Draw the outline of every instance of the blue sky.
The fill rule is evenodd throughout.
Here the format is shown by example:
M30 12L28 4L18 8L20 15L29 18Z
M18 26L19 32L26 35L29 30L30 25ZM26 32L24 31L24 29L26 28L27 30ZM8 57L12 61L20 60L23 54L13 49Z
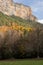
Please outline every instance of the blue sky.
M14 2L22 3L31 7L32 9L33 14L40 20L42 20L43 23L43 0L14 0Z

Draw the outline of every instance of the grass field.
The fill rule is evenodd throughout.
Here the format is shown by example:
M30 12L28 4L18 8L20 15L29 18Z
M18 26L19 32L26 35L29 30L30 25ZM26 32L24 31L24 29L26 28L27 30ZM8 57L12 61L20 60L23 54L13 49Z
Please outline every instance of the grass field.
M0 61L0 65L43 65L43 60L14 60L12 61Z

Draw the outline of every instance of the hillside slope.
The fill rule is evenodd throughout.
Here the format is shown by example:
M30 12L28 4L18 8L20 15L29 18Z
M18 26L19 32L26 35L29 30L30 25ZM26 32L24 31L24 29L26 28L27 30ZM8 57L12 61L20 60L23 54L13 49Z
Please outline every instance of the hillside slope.
M43 28L43 24L41 24L37 22L32 21L23 19L15 16L10 16L4 15L4 14L0 12L0 26L7 25L7 26L11 26L13 22L14 23L18 23L16 24L26 27L30 27L35 28L40 27L38 28Z

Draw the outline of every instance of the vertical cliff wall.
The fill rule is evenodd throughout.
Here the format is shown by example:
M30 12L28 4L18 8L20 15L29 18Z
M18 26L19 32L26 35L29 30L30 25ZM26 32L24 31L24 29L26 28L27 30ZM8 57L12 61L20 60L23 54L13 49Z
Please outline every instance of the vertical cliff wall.
M32 15L32 11L30 7L28 6L26 6L22 4L14 3L13 0L0 0L0 11L5 14L8 15L14 15L20 17L24 19L36 20L37 18L33 16L35 15Z

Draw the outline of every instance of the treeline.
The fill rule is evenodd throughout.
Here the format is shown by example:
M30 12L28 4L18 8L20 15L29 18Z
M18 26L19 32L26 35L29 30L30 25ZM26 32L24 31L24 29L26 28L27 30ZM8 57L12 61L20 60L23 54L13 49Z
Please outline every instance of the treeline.
M8 59L12 58L16 59L14 58L19 59L28 58L32 58L43 57L43 30L42 30L38 28L36 30L32 31L30 30L29 32L25 30L24 31L23 35L22 33L21 35L20 31L13 30L9 30L4 33L1 33L0 31L0 59Z

